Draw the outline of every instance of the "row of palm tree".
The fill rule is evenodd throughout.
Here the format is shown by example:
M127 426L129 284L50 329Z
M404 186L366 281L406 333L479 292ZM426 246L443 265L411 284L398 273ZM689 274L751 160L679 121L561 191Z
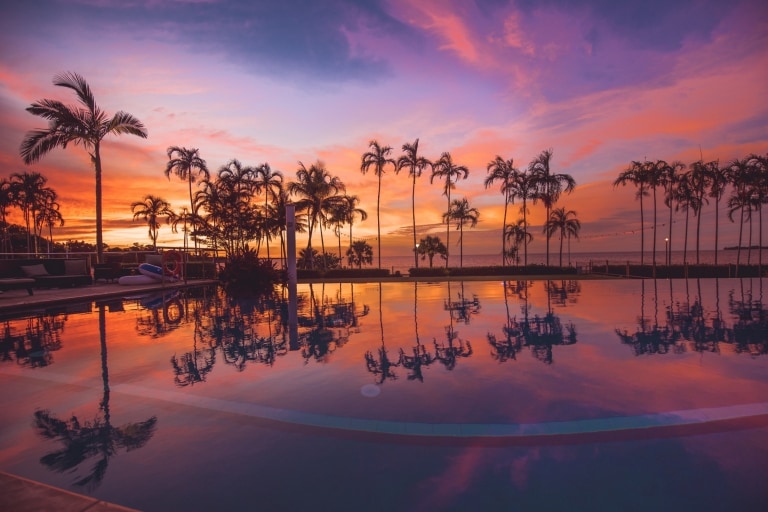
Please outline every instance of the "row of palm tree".
M339 178L331 175L320 162L307 168L301 163L295 181L282 188L282 174L265 164L255 169L241 166L235 159L212 180L198 149L172 146L167 149L168 161L165 171L167 178L174 174L187 182L191 208L183 216L192 226L196 247L201 237L206 237L214 248L221 243L229 253L245 250L247 240L265 240L269 257L269 240L282 230L280 204L288 200L287 194L298 197L299 212L305 215L309 235L308 248L312 246L312 234L318 229L323 244L323 228L333 226L340 238L341 225L352 224L355 216L365 219L366 213L357 207L355 196L346 196L344 186ZM109 134L129 134L147 138L147 131L143 124L131 114L121 111L109 117L97 104L89 85L81 75L69 72L54 77L53 84L71 90L77 95L78 105L67 105L57 100L43 99L32 104L27 111L48 121L48 128L28 131L19 149L25 164L33 164L55 148L65 148L70 144L83 146L89 153L95 169L96 183L96 243L99 262L103 261L102 206L101 179L102 173L101 142ZM397 160L389 157L392 148L371 140L370 150L363 155L360 169L364 173L373 169L379 180L377 208L378 260L381 268L380 196L381 181L387 166L392 166L397 174L406 168L412 180L413 241L416 248L415 183L425 169L431 168L430 183L436 178L444 181L443 189L448 207L443 219L446 224L446 245L450 247L450 222L454 220L460 232L466 224L476 225L480 213L464 199L453 202L450 195L458 180L468 178L469 168L454 162L450 153L444 152L434 163L419 154L419 139L402 145L403 153ZM563 192L569 193L575 188L575 181L570 175L554 173L551 169L552 150L545 150L522 172L514 168L513 161L498 157L488 165L489 177L486 181L487 186L500 178L505 202L505 217L503 229L503 264L508 256L505 246L509 230L506 220L507 206L517 198L522 199L523 222L516 225L522 234L513 233L512 238L523 242L526 265L528 241L527 204L529 200L544 204L549 222L552 209ZM261 212L254 208L252 196L263 192L264 202ZM554 231L545 226L547 241L547 264L549 264L549 240ZM196 182L203 188L194 193L193 186ZM418 266L418 255L414 249L415 266Z
M641 265L644 264L645 227L643 199L651 194L653 202L653 224L652 265L656 267L657 219L657 190L660 190L669 215L666 251L671 251L672 237L673 212L684 212L684 233L683 262L687 264L689 216L691 212L696 218L696 264L700 263L701 214L705 206L713 199L715 215L715 264L718 264L720 203L730 189L726 202L729 220L734 223L739 216L739 241L736 267L740 264L744 224L749 222L749 246L748 265L751 257L753 213L757 215L759 223L760 249L759 263L762 261L762 206L768 202L768 156L751 154L721 165L718 160L706 162L701 159L689 165L676 161L669 163L663 160L649 161L634 161L614 180L614 186L631 184L637 188L636 197L640 202L641 244Z
M21 212L26 228L26 251L38 254L40 250L39 241L42 237L43 229L48 228L48 246L49 252L52 241L53 227L64 226L64 219L61 214L57 194L55 190L47 185L47 178L38 172L12 173L9 178L0 179L0 224L2 228L1 252L8 253L14 251L10 240L7 220L10 213L10 208L17 208Z

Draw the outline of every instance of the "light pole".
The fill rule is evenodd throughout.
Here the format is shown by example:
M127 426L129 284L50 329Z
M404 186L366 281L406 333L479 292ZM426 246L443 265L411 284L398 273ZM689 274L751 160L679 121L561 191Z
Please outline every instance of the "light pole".
M669 237L665 237L665 259L667 268L670 264L669 242Z
M419 243L416 243L415 246L415 251L416 256L415 258L416 266L417 270L419 268L418 259L418 253Z

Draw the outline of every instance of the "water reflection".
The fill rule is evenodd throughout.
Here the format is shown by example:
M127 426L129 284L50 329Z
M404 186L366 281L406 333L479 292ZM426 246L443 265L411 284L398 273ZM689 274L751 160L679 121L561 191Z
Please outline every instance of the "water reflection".
M559 285L552 281L545 282L544 287L547 294L547 311L542 317L537 314L530 316L529 289L533 284L532 280L504 282L504 300L506 315L505 323L502 327L502 338L488 331L487 338L491 348L491 356L500 363L515 359L524 346L529 348L534 358L547 364L553 364L553 347L557 345L571 345L577 343L577 335L575 325L569 322L564 325L553 310L553 304L564 306L569 303L576 304L580 286L573 281L562 281ZM509 303L509 295L516 295L520 301L522 320L510 314Z
M7 320L3 321L2 339L0 339L0 361L14 361L19 365L34 368L47 366L53 363L53 353L62 347L61 335L67 319L67 315L60 313L45 313L20 320Z
M158 417L152 416L144 421L128 423L118 427L111 425L109 374L107 356L106 322L105 305L101 304L98 308L102 379L103 391L97 414L94 419L81 422L75 414L66 420L62 420L48 410L35 410L33 423L38 434L42 437L60 442L64 448L45 454L40 460L41 464L56 472L63 473L78 472L82 464L91 461L91 466L83 476L77 476L73 484L91 490L99 486L105 476L111 458L121 449L129 451L144 447L154 434Z
M728 311L732 318L731 324L725 320L720 305L720 279L715 279L714 305L706 303L703 298L701 279L680 281L668 279L669 295L663 320L659 322L660 297L658 280L653 280L648 286L653 286L653 317L646 315L646 281L641 283L641 311L637 321L637 327L634 332L624 329L615 330L621 342L631 346L635 355L681 353L690 350L720 354L722 344L732 347L734 353L758 356L768 353L768 310L762 300L762 280L757 280L759 289L754 291L754 280L741 278L738 282L738 289L731 289L728 294ZM674 286L684 286L684 300L674 300ZM691 296L691 284L695 284L695 295Z

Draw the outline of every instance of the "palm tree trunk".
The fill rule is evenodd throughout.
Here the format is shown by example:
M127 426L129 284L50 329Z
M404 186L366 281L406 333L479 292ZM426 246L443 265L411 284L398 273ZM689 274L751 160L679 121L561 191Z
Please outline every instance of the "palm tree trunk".
M562 265L563 245L563 234L561 231L560 237L560 241L559 260L559 265L562 269L563 263Z
M644 264L644 222L643 199L643 188L641 182L640 189L640 196L639 194L640 202L641 226L640 225L641 237L641 254L640 263L642 267Z
M523 221L524 235L523 239L524 245L524 266L527 266L527 244L528 246L527 237L528 239L527 232L527 204L526 199L527 198L523 197Z
M460 223L460 237L459 241L460 249L460 268L463 268L463 223Z
M700 233L701 217L703 205L703 200L699 203L699 207L697 217L697 221L696 244L696 264L699 265L700 263Z
M380 218L380 200L381 184L382 174L383 173L379 172L378 179L377 204L377 232L378 254L378 268L381 269L381 241Z
M416 175L414 171L413 175L412 194L412 211L413 233L413 242L414 260L415 268L418 268L418 253L416 249L416 243L417 238L416 234L415 217L415 195Z
M507 262L506 239L505 233L506 229L507 221L507 214L509 202L509 192L505 191L505 203L503 219L502 234L502 266L505 266Z
M715 209L716 216L715 219L715 257L714 262L716 266L718 263L718 249L719 241L718 243L719 231L719 202L720 198L716 196Z
M684 245L683 264L686 265L687 263L687 244L688 236L689 220L689 216L690 206L686 206L685 228L684 241Z
M653 235L653 251L652 262L655 270L656 264L656 251L657 235L656 237L657 231L657 205L656 186L653 186L653 192L654 212Z
M102 167L100 157L100 145L98 139L94 145L94 152L92 156L95 168L95 187L96 231L97 263L103 263L103 253L102 212Z
M546 266L549 266L550 242L550 235L549 231L546 231ZM547 206L546 211L546 218L548 221L550 213L550 210L549 206Z
M450 221L448 217L446 217L446 268L450 267L449 266L450 242L449 243L450 237ZM447 212L450 212L450 176L449 176L446 183L448 202L448 207Z

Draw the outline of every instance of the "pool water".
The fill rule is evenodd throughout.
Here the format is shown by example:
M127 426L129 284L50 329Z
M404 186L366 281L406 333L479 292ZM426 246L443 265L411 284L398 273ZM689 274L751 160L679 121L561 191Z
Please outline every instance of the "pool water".
M3 335L0 356L0 470L142 510L701 510L766 510L768 490L768 306L763 301L764 279L702 280L492 281L299 285L295 318L285 290L270 298L235 300L214 287L69 305L2 320Z

